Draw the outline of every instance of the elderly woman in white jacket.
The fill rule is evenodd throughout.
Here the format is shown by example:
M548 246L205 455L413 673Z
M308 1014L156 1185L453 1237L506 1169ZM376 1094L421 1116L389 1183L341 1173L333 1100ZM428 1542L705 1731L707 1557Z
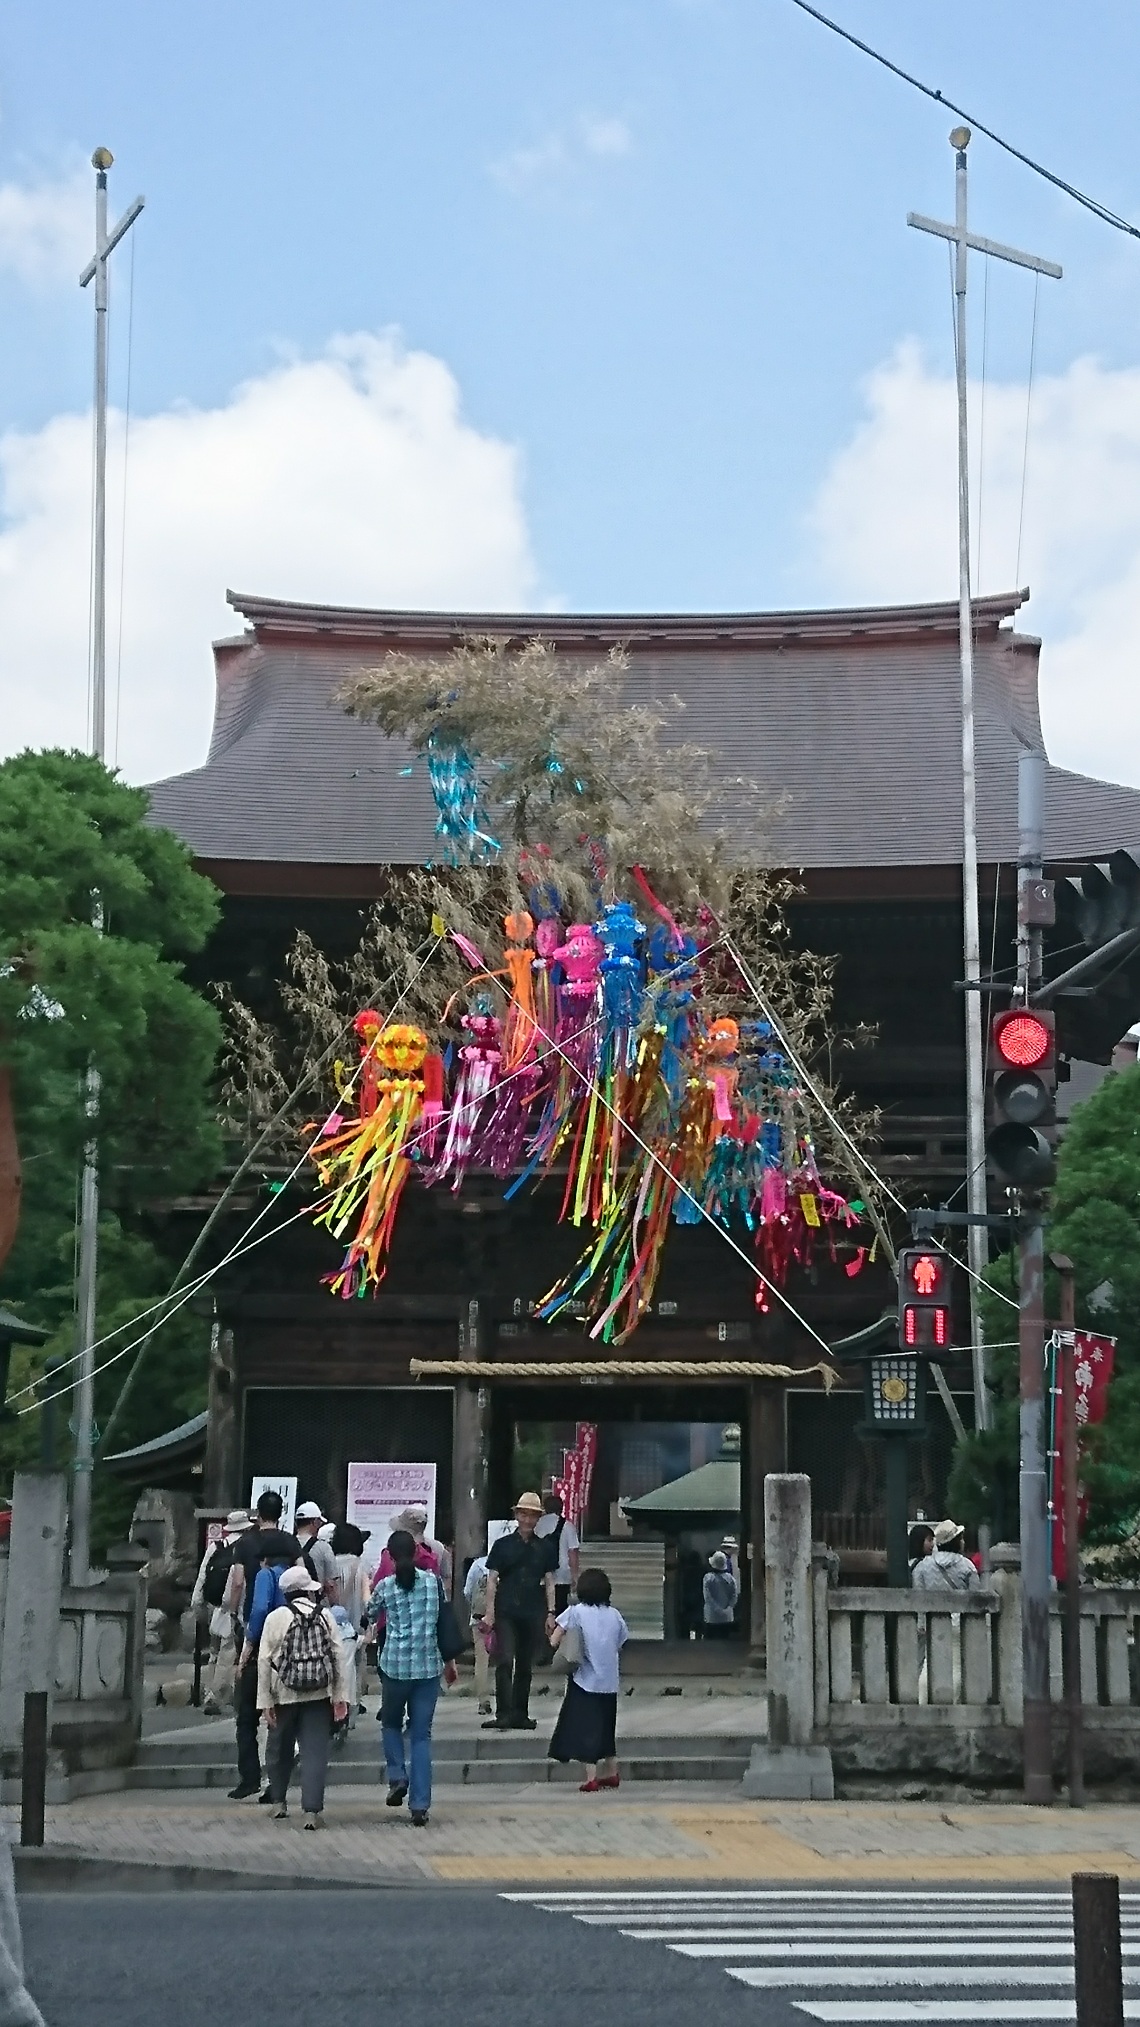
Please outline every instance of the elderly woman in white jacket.
M302 1823L307 1830L319 1828L322 1813L332 1724L343 1721L348 1711L349 1685L341 1639L331 1613L320 1602L321 1588L302 1563L282 1572L277 1585L283 1601L266 1616L258 1653L258 1708L278 1734L278 1747L268 1779L277 1818L287 1817L287 1790L298 1748L301 1762Z

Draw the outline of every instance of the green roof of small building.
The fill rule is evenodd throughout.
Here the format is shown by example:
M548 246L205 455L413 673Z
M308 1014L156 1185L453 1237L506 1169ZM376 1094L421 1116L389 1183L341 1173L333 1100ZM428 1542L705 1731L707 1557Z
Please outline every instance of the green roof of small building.
M41 1344L47 1341L52 1334L49 1330L27 1322L4 1306L0 1304L0 1341L7 1340L18 1343Z
M722 1459L703 1465L641 1497L621 1502L626 1514L649 1519L666 1515L735 1514L740 1513L740 1465L738 1460Z

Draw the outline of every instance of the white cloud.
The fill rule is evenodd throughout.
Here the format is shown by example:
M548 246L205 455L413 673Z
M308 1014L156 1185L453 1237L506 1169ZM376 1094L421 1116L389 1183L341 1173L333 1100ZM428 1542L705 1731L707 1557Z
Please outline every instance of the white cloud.
M68 176L31 185L12 181L0 184L0 271L8 271L33 288L65 281L74 287L94 245L94 181L91 171L78 168Z
M1042 715L1050 755L1060 764L1140 785L1140 713L1135 704L1140 653L1140 369L1111 369L1083 358L1058 375L1039 377L1033 390L1019 577L1035 594L1020 624L1042 635ZM906 344L865 383L867 415L827 469L812 506L808 524L821 596L836 602L902 601L957 597L956 423L953 381L929 372L916 345ZM974 590L993 591L1015 588L1026 420L1026 386L990 383L986 388L983 462L980 387L970 386L973 550L976 559L980 473L981 567Z
M620 118L582 115L569 129L553 129L533 143L510 151L491 165L491 172L502 185L516 195L550 185L574 175L591 160L611 160L627 156L633 152L633 136L627 123Z
M130 430L119 757L127 775L139 781L197 765L204 755L212 713L211 639L241 625L223 600L226 587L324 603L516 610L534 602L536 585L520 491L517 450L464 422L455 378L440 360L379 335L336 338L319 359L291 361L238 387L225 405L208 411L184 406L132 421ZM62 414L34 433L0 437L0 749L85 742L91 434L89 418ZM114 413L109 431L109 690L114 691L124 418Z

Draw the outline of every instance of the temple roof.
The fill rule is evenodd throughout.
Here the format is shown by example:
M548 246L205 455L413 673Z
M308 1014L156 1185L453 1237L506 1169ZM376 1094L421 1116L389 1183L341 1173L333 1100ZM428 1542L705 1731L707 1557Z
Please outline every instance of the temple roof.
M391 651L441 653L472 635L553 641L569 664L580 666L624 642L631 660L619 695L635 700L679 698L687 707L678 736L710 748L726 782L749 778L772 800L771 853L774 862L793 868L956 865L961 859L960 693L957 603L784 613L620 615L402 613L294 604L229 593L248 631L215 645L217 699L211 748L204 766L151 785L153 817L184 837L200 861L359 865L421 863L435 854L434 812L423 763L407 774L410 756L401 743L346 715L335 699L341 684ZM1042 746L1038 701L1039 642L1008 625L1028 594L1015 592L974 601L979 859L1008 864L1017 858L1017 756L1021 745ZM1051 766L1047 784L1046 855L1053 862L1074 862L1140 843L1140 792Z

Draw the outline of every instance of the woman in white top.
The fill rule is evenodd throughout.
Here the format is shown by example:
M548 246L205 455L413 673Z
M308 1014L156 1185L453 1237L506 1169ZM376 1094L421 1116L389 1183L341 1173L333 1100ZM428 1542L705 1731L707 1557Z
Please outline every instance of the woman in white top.
M623 1616L611 1605L611 1583L604 1570L581 1570L578 1581L578 1600L558 1617L550 1642L556 1649L572 1629L581 1643L582 1658L572 1669L547 1756L564 1763L577 1759L585 1766L586 1778L579 1790L587 1794L621 1785L616 1751L616 1720L620 1673L620 1651L630 1634Z

